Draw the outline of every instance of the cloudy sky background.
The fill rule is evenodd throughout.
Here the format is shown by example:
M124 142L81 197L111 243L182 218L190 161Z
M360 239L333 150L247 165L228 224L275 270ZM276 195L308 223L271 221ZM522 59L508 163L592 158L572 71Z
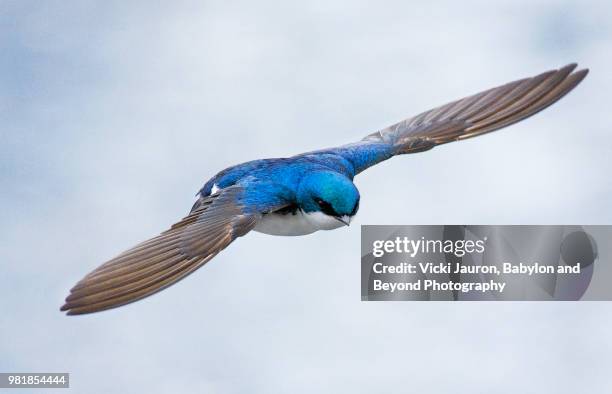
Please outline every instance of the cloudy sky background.
M0 1L0 222L0 371L33 372L70 372L73 392L104 393L148 392L266 393L355 392L464 392L602 392L610 389L612 311L609 303L366 303L360 301L360 224L612 224L612 135L610 128L612 5L609 1L435 1L425 2L385 1L238 2ZM358 220L348 229L295 238L280 238L254 233L238 241L197 273L158 295L117 310L77 318L63 316L58 309L69 288L87 272L124 249L159 232L188 212L197 189L212 175L227 166L252 159L283 156L354 141L371 132L426 109L502 83L575 61L591 69L591 74L576 91L540 115L498 133L383 163L355 179L363 195Z

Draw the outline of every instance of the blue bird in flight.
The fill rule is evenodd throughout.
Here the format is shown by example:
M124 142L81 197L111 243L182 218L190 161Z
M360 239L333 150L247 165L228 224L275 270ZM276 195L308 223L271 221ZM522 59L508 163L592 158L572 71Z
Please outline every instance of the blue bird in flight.
M353 183L353 177L372 166L397 155L426 151L438 145L473 137L496 130L527 118L554 103L578 85L588 73L587 68L576 72L576 63L562 68L505 84L427 111L369 135L357 142L333 148L300 154L292 157L255 160L230 167L213 176L199 191L197 200L188 215L165 232L122 253L89 273L72 288L61 309L71 315L95 312L120 306L146 297L175 283L205 264L236 239L252 230L274 235L297 236L348 225L359 208L360 193Z

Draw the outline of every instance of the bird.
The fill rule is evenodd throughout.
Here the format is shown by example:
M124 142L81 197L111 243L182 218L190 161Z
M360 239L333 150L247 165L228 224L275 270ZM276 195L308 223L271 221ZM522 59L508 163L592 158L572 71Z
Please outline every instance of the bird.
M75 284L60 310L70 315L88 314L121 306L149 296L177 282L204 265L236 239L252 231L279 236L296 236L348 226L359 209L360 193L353 181L354 177L370 167L396 156L426 151L436 146L477 136L497 130L527 118L556 102L578 85L588 75L588 69L576 70L577 64L573 63L563 67L501 85L427 111L375 132L356 142L332 148L313 151L289 157L254 160L226 168L209 179L196 195L197 199L187 216L162 233L127 250L92 271Z

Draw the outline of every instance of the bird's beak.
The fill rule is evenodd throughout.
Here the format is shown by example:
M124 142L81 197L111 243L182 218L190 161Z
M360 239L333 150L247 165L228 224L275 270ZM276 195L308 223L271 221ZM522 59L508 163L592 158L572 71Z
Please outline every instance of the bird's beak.
M351 225L350 224L350 220L351 220L350 216L345 215L343 216L334 216L334 218L342 223L347 226Z

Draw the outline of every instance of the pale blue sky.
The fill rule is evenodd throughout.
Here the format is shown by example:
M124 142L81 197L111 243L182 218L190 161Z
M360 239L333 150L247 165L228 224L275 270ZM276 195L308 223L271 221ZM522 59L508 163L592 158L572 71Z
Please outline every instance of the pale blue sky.
M148 392L264 393L357 392L463 392L608 392L612 322L609 303L365 303L360 301L360 224L611 224L612 135L609 125L612 47L612 4L608 1L390 1L236 2L14 1L0 0L0 149L1 203L0 371L70 371L74 392L101 393ZM283 239L254 233L236 242L208 265L179 284L151 298L114 311L76 318L64 316L57 311L67 291L81 276L120 251L163 230L187 212L199 187L213 174L231 164L257 158L282 156L345 143L426 109L480 90L576 61L592 72L577 90L544 113L501 132L381 164L355 179L362 195L360 214L351 229Z

